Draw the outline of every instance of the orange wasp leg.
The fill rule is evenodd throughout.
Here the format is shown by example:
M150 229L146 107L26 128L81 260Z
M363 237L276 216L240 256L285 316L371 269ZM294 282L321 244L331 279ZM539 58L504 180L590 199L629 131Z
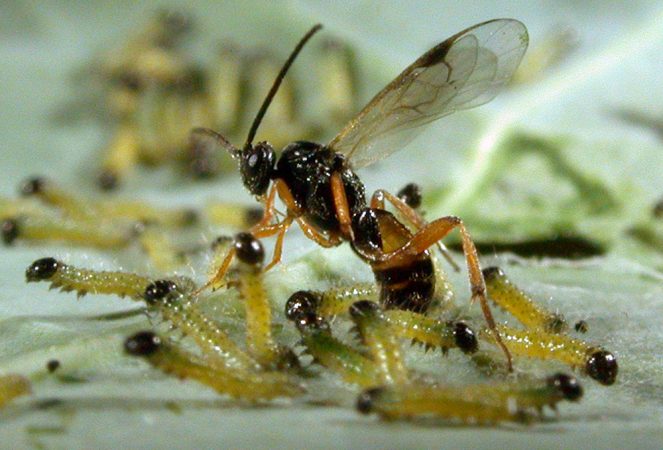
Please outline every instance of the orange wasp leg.
M449 216L437 219L427 224L420 230L405 244L399 249L392 252L372 256L376 263L375 268L384 269L398 266L419 255L451 232L457 226L460 230L462 239L463 251L465 255L472 295L471 301L479 301L484 316L489 328L495 337L496 342L507 357L509 371L513 371L511 354L503 342L499 334L487 300L485 283L480 266L477 251L468 231L460 218L453 216Z
M341 237L335 234L327 236L326 234L320 232L312 225L302 217L299 217L296 219L298 224L304 233L307 237L315 242L322 247L329 248L338 246L342 241Z
M274 215L274 209L275 198L277 191L277 186L275 182L271 188L267 196L268 197L262 197L261 199L265 205L265 208L262 219L252 227L251 230L261 229L267 227L270 223Z
M292 224L293 218L292 216L288 215L283 221L279 223L280 229L278 232L274 248L273 257L270 263L264 267L264 271L266 272L281 261L283 242L286 232ZM258 238L261 236L256 236L254 237Z
M371 199L371 208L385 209L385 199L391 203L412 225L417 231L425 227L427 223L423 217L417 211L402 200L385 190L379 189L374 192ZM445 259L452 267L457 272L461 271L458 265L453 259L447 247L440 240L435 243Z
M348 237L350 241L354 241L354 234L352 228L352 220L349 205L340 172L334 172L331 177L331 188L334 205L336 212L336 216L340 225L342 235Z

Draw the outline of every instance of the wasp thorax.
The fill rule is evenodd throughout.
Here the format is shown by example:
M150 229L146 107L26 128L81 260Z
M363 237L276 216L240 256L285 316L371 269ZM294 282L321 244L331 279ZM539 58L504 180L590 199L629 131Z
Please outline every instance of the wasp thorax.
M248 146L242 152L240 165L240 169L244 185L252 195L262 195L266 193L276 161L276 156L273 148L268 142L260 142L254 146Z

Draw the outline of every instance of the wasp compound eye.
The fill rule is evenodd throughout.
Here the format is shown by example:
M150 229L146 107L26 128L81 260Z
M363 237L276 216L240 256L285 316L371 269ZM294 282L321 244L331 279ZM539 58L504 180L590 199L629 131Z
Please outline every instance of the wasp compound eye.
M376 303L371 301L366 300L362 300L354 303L350 306L349 312L352 318L356 318L373 315L380 310L380 306Z
M298 319L305 314L310 312L314 313L319 303L319 299L316 295L309 291L298 291L293 293L287 301L285 307L285 314L288 319L294 321Z
M167 280L158 280L147 286L144 293L144 299L150 304L162 299L167 295L177 289L177 285L173 281Z
M360 393L357 399L356 408L360 413L364 414L368 414L372 412L374 401L382 392L384 389L379 387L366 390Z
M161 338L151 331L141 331L126 339L124 346L126 353L135 356L147 356L156 352L161 347Z
M234 248L238 259L247 264L254 265L262 264L264 260L264 248L259 240L249 233L238 233L234 239Z
M409 206L414 209L421 207L422 197L421 190L420 186L415 183L410 183L405 186L397 193L397 197Z
M585 370L590 377L605 385L611 385L615 382L618 371L618 366L617 361L614 355L608 351L600 350L591 355L586 364Z
M474 332L468 325L463 322L455 322L454 329L453 333L456 345L463 353L470 354L476 352L478 348L478 342L476 336Z
M19 234L19 225L16 219L7 219L2 222L1 227L2 239L5 245L10 245L18 238Z
M55 259L51 257L47 257L34 261L26 270L26 280L29 282L47 280L53 276L57 271L59 267L59 262Z
M582 397L583 393L582 386L578 382L576 378L559 372L548 379L548 384L553 387L559 390L564 399L571 401L577 401Z
M38 194L43 191L46 181L43 177L32 177L27 180L21 185L20 190L21 195L25 196L29 196L33 195Z
M267 190L276 160L275 153L271 145L265 142L260 142L253 147L249 147L242 152L240 165L240 169L244 185L252 195L263 195Z
M300 332L313 331L324 331L329 332L330 330L329 323L325 319L318 315L314 312L306 312L301 315L295 320L295 324L297 328Z

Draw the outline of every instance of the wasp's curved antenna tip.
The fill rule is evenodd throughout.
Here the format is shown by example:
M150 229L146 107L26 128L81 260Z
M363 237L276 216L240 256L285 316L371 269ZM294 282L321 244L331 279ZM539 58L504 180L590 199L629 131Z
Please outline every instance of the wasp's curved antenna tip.
M191 150L193 154L203 154L209 152L204 146L208 146L210 140L215 144L225 149L233 159L239 159L241 155L241 151L226 139L223 135L208 128L196 127L191 130L189 136L189 142Z

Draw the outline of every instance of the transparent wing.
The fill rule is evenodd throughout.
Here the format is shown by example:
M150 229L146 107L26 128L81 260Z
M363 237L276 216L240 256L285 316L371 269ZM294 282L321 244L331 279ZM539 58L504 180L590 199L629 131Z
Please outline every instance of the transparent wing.
M496 19L473 26L455 35L431 49L408 67L371 100L365 108L328 144L334 151L344 153L354 168L360 168L384 158L403 147L421 131L423 125L459 110L471 108L492 100L510 79L521 61L528 44L528 35L524 24L512 19Z

